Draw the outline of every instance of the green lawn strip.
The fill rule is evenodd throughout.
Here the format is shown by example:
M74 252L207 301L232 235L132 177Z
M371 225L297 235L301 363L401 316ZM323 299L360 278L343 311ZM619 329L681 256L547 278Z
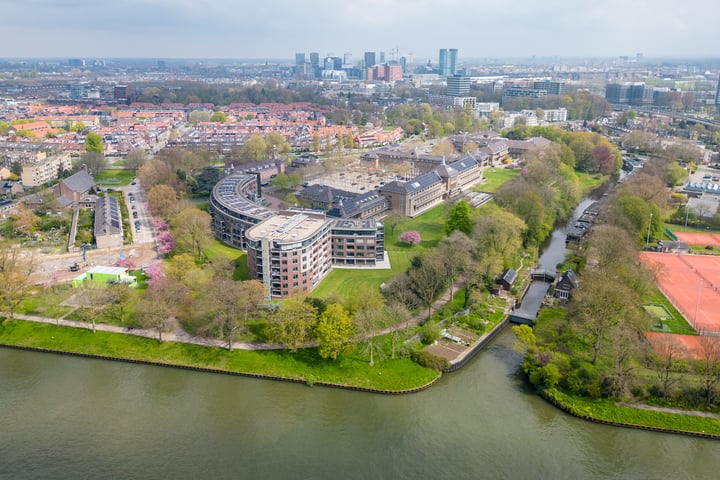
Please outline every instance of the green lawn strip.
M673 413L660 412L616 405L614 401L605 399L599 400L594 400L583 397L571 396L556 389L544 392L573 415L585 416L600 420L623 424L647 426L668 429L691 432L699 432L720 435L720 419Z
M517 169L512 169L500 168L499 167L483 171L483 176L485 180L484 183L478 185L472 188L472 190L477 191L489 192L491 193L497 190L501 186L519 175L521 170Z
M406 271L410 265L412 258L423 253L428 249L434 248L445 235L444 231L446 206L441 204L414 218L403 218L399 220L392 232L386 228L386 236L385 247L391 263L391 269L350 269L334 268L312 292L312 296L320 298L327 298L331 295L336 294L344 298L354 295L371 288L376 290L384 282L393 276ZM422 240L421 244L413 246L398 243L399 236L404 232L413 230L419 232Z
M69 288L49 289L40 288L34 291L32 296L28 296L23 299L16 311L18 313L29 315L35 315L53 318L59 318L71 311L73 307L59 305L68 299L73 293Z
M248 280L250 277L247 262L247 253L241 250L229 246L216 239L214 239L211 245L205 251L208 258L211 261L219 255L223 255L235 263L236 267L233 273L233 280Z
M319 357L316 349L301 350L295 354L285 351L257 351L237 350L230 352L225 349L170 342L159 343L155 340L146 338L100 331L93 333L89 330L59 327L52 325L21 321L5 321L0 324L0 343L11 345L151 362L173 365L207 368L242 373L263 375L291 379L298 379L310 383L325 382L351 386L395 391L411 389L423 386L437 378L439 372L421 367L407 358L377 361L374 367L370 367L365 359L351 353L342 355L337 361L325 360Z
M105 186L110 188L120 186L124 186L130 184L135 177L135 171L127 169L107 169L102 172L94 176L95 183L100 186Z
M583 195L587 195L595 189L603 184L607 181L609 177L605 175L582 173L584 172L575 172L578 178L581 191Z
M661 329L657 328L657 331L661 331L669 333L692 335L697 335L697 333L674 306L669 302L659 289L655 288L652 292L643 298L645 305L655 305L662 306L666 311L670 313L671 317L663 320L663 328Z

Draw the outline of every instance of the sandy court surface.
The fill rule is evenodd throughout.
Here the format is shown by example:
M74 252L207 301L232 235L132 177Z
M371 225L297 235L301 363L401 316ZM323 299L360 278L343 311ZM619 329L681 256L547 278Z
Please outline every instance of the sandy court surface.
M677 236L679 241L685 242L689 245L702 246L709 246L720 247L720 233L707 233L685 232L672 232Z
M659 288L680 312L689 323L698 331L702 330L720 332L720 257L714 256L667 254L650 252L641 252L640 258L642 262L657 269L657 280Z
M720 342L720 337L703 337L691 335L670 334L659 332L647 332L645 335L655 351L662 356L664 352L668 352L671 344L675 355L682 358L701 358L701 353L703 350L702 342Z

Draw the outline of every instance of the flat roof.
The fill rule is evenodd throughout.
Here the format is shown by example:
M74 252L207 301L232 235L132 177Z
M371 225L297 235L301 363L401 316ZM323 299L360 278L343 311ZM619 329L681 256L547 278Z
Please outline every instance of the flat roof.
M246 231L246 237L253 240L267 239L285 243L290 243L303 241L311 237L330 221L324 219L314 218L304 214L287 215L277 214Z

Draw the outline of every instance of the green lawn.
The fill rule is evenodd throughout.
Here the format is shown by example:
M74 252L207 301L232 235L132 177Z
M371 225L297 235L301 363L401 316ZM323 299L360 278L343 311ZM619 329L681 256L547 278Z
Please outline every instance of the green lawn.
M5 344L145 361L174 365L190 366L284 378L299 379L309 384L325 382L353 386L397 391L420 387L436 379L440 375L436 371L421 367L407 358L379 361L371 368L365 358L354 353L343 354L337 361L325 360L319 357L316 349L301 350L295 354L285 351L257 351L237 350L230 352L225 349L170 342L159 343L155 340L141 337L98 331L94 334L89 330L20 321L2 321L0 325L0 343Z
M385 246L391 263L391 269L344 269L334 268L330 273L312 292L312 296L320 298L327 298L335 293L343 299L368 289L376 289L391 277L407 270L413 257L421 254L428 249L434 248L445 235L444 229L446 205L439 205L417 217L400 219L394 229L386 228ZM419 245L411 246L398 244L399 237L403 232L414 230L420 233L422 241Z
M593 174L589 174L575 171L576 174L579 180L579 184L583 195L587 195L591 192L596 188L600 186L607 181L609 177L605 175Z
M485 179L484 183L478 185L471 190L475 191L490 192L490 193L496 191L500 186L520 175L520 169L508 169L499 167L497 168L492 168L484 171L483 175Z
M654 324L652 331L661 331L669 333L692 335L697 335L697 333L671 303L667 300L659 289L655 289L652 293L648 295L643 299L646 305L660 306L670 314L670 318L666 318L662 323L664 327L660 328ZM656 320L655 324L659 323Z
M73 307L69 307L60 305L74 293L69 287L47 288L37 287L40 289L33 291L32 295L23 299L16 311L18 313L29 315L34 315L52 318L59 318L71 311Z
M232 277L236 280L245 280L249 279L249 273L247 263L247 256L246 252L234 248L227 245L216 239L214 239L212 245L204 251L210 261L220 255L224 256L235 262L236 266Z
M95 183L100 186L111 187L124 186L130 184L132 180L136 175L134 170L120 169L106 169L106 170L96 175L94 178Z

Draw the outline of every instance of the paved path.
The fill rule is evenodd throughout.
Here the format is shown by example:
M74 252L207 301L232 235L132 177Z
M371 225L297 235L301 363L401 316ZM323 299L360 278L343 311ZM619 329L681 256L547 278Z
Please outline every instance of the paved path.
M179 325L175 325L171 332L163 332L163 341L175 342L223 348L227 348L227 341L191 335L183 330ZM22 320L68 327L92 330L92 324L78 321L68 320L64 318L75 310L73 310L58 318L53 318L15 313L13 318ZM120 326L97 323L94 330L126 334L156 339L158 335L157 331L153 329L128 328ZM386 328L376 334L381 335L397 331L405 330L423 323L428 317L425 308L406 321ZM232 348L242 350L283 350L284 346L276 344L240 342L234 342ZM449 288L432 304L432 311L435 312L450 300L450 290ZM454 282L453 287L455 293L463 286L465 280L461 277ZM317 347L317 342L309 342L306 347Z
M217 347L223 348L227 348L227 342L220 340L190 335L178 327L171 332L163 332L163 341L167 341ZM14 314L16 319L56 325L68 327L92 330L92 325L84 322L67 320L63 317L57 319L32 315ZM149 338L157 339L158 335L158 331L151 329L141 329L135 328L131 329L126 327L98 323L94 326L96 330L133 335ZM264 350L283 349L280 345L260 343L234 342L233 349L252 350Z

